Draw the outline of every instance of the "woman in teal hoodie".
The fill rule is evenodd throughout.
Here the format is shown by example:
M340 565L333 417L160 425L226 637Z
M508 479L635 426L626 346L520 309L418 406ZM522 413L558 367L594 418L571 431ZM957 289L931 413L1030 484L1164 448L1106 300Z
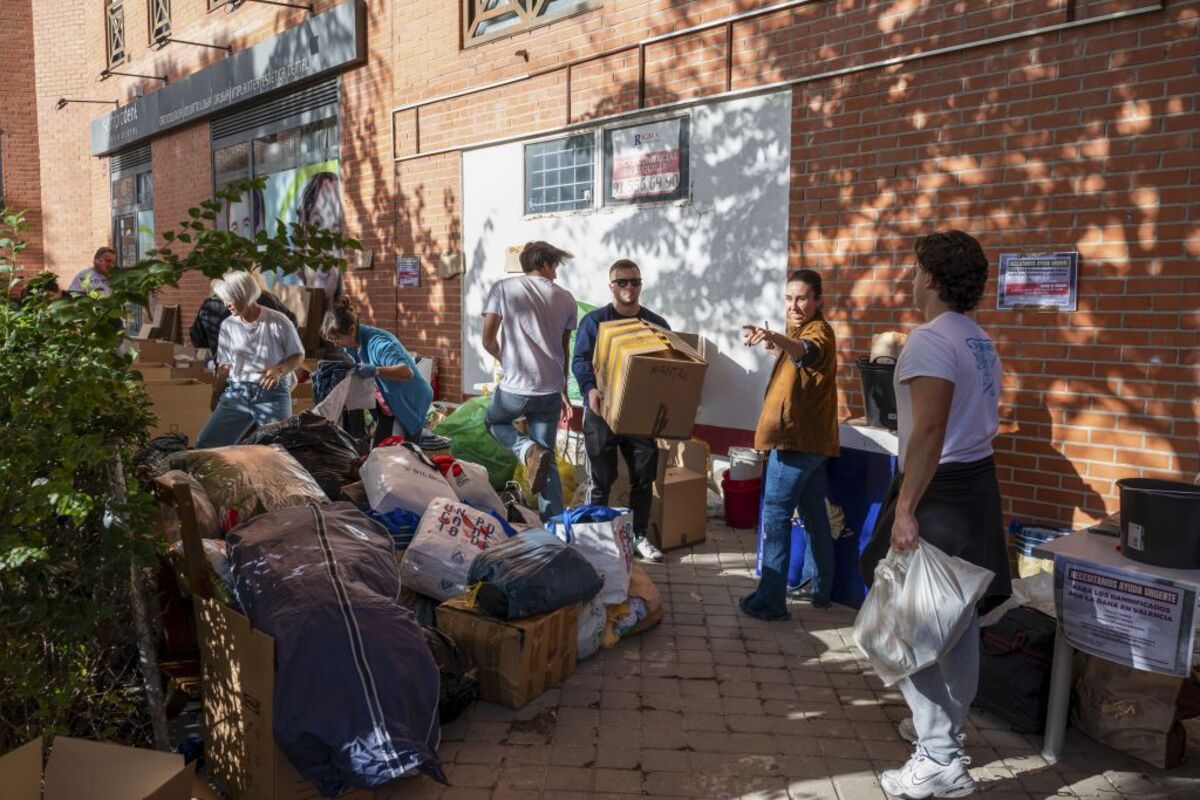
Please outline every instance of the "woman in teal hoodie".
M401 434L410 442L419 439L433 396L432 387L417 369L415 360L392 333L382 329L361 324L349 300L343 297L325 314L321 329L321 337L337 347L344 347L353 351L358 363L355 369L355 376L374 378L378 389L395 420L395 428L386 424L388 417L380 415L380 427L376 433L376 444L391 433Z

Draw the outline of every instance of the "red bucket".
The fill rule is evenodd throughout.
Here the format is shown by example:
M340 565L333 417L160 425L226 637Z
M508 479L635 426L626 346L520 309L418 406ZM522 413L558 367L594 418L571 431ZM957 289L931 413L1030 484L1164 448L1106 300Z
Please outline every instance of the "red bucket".
M722 476L722 490L724 498L725 519L730 528L754 529L758 527L760 507L761 477L744 480L734 480L729 477L729 473L727 469Z

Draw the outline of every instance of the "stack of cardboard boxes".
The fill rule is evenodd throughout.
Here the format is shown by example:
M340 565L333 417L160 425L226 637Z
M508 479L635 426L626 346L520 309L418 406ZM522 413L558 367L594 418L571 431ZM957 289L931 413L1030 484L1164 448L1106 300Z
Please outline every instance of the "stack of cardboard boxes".
M151 412L158 420L151 430L151 437L185 433L192 444L209 419L212 399L212 378L192 348L166 341L138 338L130 341L137 354L134 367L141 375L151 403Z

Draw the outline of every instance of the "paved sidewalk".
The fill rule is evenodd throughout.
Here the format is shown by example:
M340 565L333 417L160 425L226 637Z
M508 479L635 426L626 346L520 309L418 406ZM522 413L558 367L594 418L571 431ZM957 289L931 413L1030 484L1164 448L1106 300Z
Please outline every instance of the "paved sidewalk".
M667 615L660 626L583 662L569 681L518 712L481 702L444 729L440 753L453 786L442 787L424 777L403 781L384 798L553 798L631 798L640 796L814 800L883 800L877 774L902 764L912 749L894 731L907 710L899 693L885 689L851 644L852 609L817 610L796 602L790 623L764 623L739 614L735 600L753 587L754 536L713 524L704 546L669 554L667 563L647 568L663 594ZM973 712L967 743L981 797L997 800L1064 796L1116 800L1120 798L1200 798L1200 731L1193 727L1189 764L1170 772L1152 769L1095 743L1072 730L1067 733L1068 762L1051 766L1039 757L1040 738L1014 733L996 718Z

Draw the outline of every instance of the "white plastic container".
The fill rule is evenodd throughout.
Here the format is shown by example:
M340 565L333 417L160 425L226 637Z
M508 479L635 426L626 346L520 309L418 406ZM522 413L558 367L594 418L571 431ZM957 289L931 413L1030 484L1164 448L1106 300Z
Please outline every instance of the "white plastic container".
M752 448L736 447L731 447L728 451L730 475L731 480L749 480L762 477L763 469L762 454Z

